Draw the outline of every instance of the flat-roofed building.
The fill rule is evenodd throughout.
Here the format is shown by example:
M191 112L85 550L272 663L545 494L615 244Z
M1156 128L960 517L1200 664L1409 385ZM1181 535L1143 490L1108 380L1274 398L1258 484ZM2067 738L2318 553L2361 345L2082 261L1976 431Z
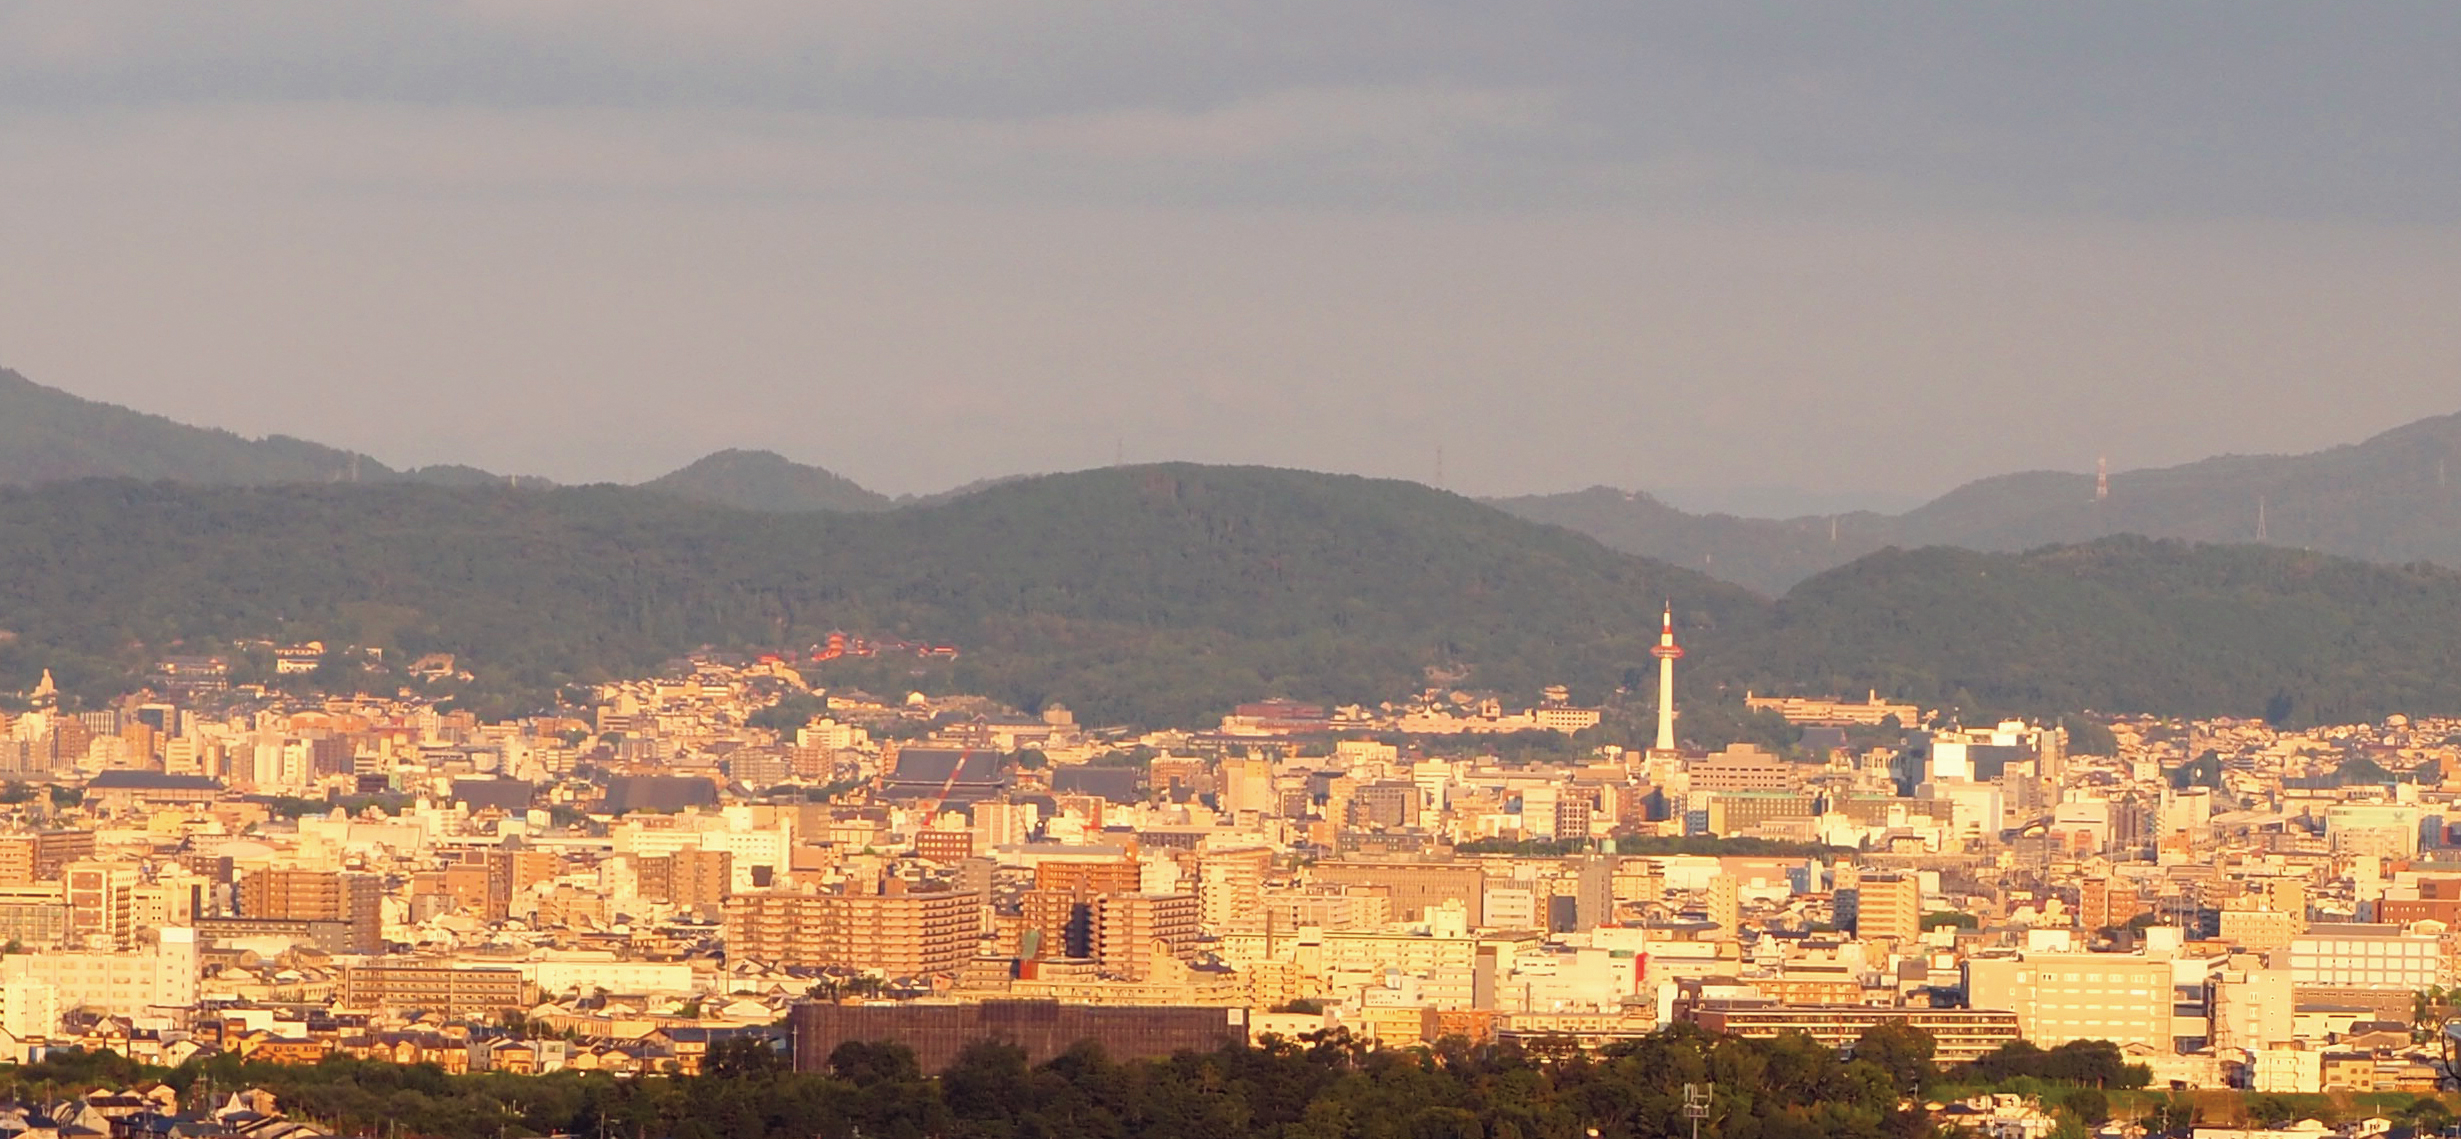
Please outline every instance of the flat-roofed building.
M2289 946L2306 923L2301 916L2265 908L2250 907L2226 908L2220 911L2218 931L2220 940L2246 950L2269 951Z
M1800 780L1803 769L1776 756L1747 745L1738 744L1708 756L1688 761L1683 768L1692 792L1775 791L1789 789Z
M1935 1059L1944 1064L1971 1061L2021 1037L2017 1013L2002 1009L1945 1009L1870 1007L1855 1005L1792 1005L1709 1001L1690 1010L1689 1018L1710 1032L1764 1040L1790 1033L1803 1034L1834 1048L1848 1049L1864 1031L1887 1023L1919 1028L1935 1040Z
M1317 862L1307 870L1309 882L1345 886L1382 886L1388 890L1395 919L1403 921L1421 921L1429 908L1446 901L1458 901L1465 909L1471 926L1482 925L1486 874L1482 868L1470 863L1343 859Z
M1143 979L1151 970L1157 945L1162 956L1184 959L1192 956L1203 932L1199 899L1191 893L1103 895L1094 900L1092 918L1093 953L1105 972L1128 979Z
M1727 791L1704 795L1707 833L1722 837L1746 834L1766 824L1786 820L1808 820L1818 814L1816 797L1810 794L1774 790L1770 791Z
M1920 880L1914 874L1862 874L1852 890L1838 890L1839 919L1861 939L1911 942L1919 936L1922 913Z
M2076 1040L2109 1040L2121 1045L2140 1044L2168 1053L2173 1049L2171 961L2124 954L2072 953L2029 953L2011 957L1973 958L1964 964L1967 1002L1972 1008L2013 1010L2025 1039L2046 1048Z
M925 1072L936 1073L948 1067L967 1046L983 1040L1002 1040L1024 1049L1028 1064L1042 1064L1082 1041L1099 1041L1112 1061L1164 1058L1181 1052L1209 1052L1248 1041L1246 1009L1213 1007L1095 1006L1014 1000L961 1004L799 1004L789 1013L788 1032L794 1066L799 1072L825 1071L831 1052L848 1041L891 1042L908 1046Z
M87 830L57 829L31 833L0 835L0 885L18 885L59 880L68 863L91 858L95 849L95 833Z
M461 966L446 962L404 958L380 959L344 968L337 992L337 1005L354 1010L413 1009L440 1011L449 1014L487 1014L530 1008L536 992L518 969Z
M239 916L256 919L344 923L350 932L343 952L366 954L381 953L384 948L382 933L382 904L385 893L383 880L375 875L271 867L244 875L237 886Z
M68 936L68 911L64 885L58 883L0 885L0 942L11 943L28 950L46 950L60 948Z
M2289 961L2294 985L2301 989L2332 988L2417 992L2440 984L2443 959L2440 939L2430 935L2405 933L2400 926L2385 924L2317 923L2289 942Z
M725 933L729 957L775 965L850 968L896 977L954 973L976 954L981 934L981 896L967 891L904 892L895 889L877 894L809 894L757 892L734 895L725 904Z

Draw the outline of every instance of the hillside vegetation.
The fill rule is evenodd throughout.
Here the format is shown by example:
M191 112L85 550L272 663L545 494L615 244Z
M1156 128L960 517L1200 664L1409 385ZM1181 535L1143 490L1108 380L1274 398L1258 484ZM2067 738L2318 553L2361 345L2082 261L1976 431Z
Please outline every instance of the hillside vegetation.
M1422 686L1429 670L1518 693L1558 680L1582 686L1590 699L1645 661L1658 598L1681 598L1687 621L1711 629L1766 621L1767 606L1746 592L1409 483L1255 469L1161 465L1023 480L935 506L871 515L767 515L715 510L611 486L544 491L406 486L207 488L94 480L0 493L0 685L16 687L47 665L68 685L110 687L163 651L257 636L383 644L404 652L455 651L490 685L539 692L573 681L642 670L695 645L808 645L834 630L960 646L944 682L1034 707L1056 698L1101 720L1184 721L1269 693L1333 700L1378 700Z
M2294 551L2118 538L2021 554L1887 550L1805 582L1781 602L1412 483L1265 469L1161 465L1022 479L940 504L872 514L758 514L715 509L617 487L554 489L388 485L219 488L93 480L0 492L0 689L23 688L46 666L75 692L117 692L159 654L260 637L383 645L399 653L456 652L487 694L538 702L566 684L643 671L699 645L805 647L837 631L959 647L954 662L891 657L825 666L822 683L976 690L1029 709L1061 700L1094 722L1200 723L1259 696L1370 703L1438 683L1530 697L1551 682L1592 703L1625 686L1646 703L1659 599L1673 598L1687 645L1683 693L1695 704L1717 692L1888 693L1977 715L2085 709L2316 719L2372 718L2391 711L2461 713L2461 574L2429 567L2385 567Z
M1787 691L1857 693L1870 690L1973 712L2095 710L2245 716L2303 723L2373 719L2394 711L2450 714L2461 710L2461 573L2425 565L2393 567L2263 546L2206 546L2125 536L2016 554L1987 554L1955 549L1887 550L1806 581L1779 603L1765 640L1743 650L1751 676Z

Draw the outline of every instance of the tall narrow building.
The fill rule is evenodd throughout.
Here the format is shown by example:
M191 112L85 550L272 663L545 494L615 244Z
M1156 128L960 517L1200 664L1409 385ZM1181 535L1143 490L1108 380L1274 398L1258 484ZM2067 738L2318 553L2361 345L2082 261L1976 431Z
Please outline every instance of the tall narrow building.
M1674 719L1675 715L1673 693L1675 661L1683 656L1683 651L1676 643L1672 622L1670 601L1664 611L1660 644L1651 651L1659 662L1658 712L1655 751L1671 751L1675 749Z

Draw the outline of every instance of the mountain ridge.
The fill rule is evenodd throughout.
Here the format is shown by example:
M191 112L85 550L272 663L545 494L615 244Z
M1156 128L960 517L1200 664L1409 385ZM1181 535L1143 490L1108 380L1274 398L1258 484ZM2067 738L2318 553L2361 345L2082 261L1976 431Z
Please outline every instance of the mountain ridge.
M1671 597L1687 653L1678 687L1696 709L1734 703L1743 691L1811 695L1876 691L1965 715L2102 711L2348 721L2392 713L2461 715L2461 573L2429 565L2384 566L2302 551L2121 536L2021 553L1889 548L1808 579L1776 602L1695 571L1616 552L1592 539L1413 483L1261 468L1162 464L1039 476L930 506L865 514L732 512L621 488L272 485L230 488L92 479L0 490L0 686L22 689L49 667L72 692L124 692L161 653L219 651L253 638L379 645L400 656L450 651L479 679L458 698L507 713L547 706L570 687L641 673L701 646L801 651L837 631L958 651L814 665L813 682L829 687L979 692L1027 710L1064 702L1091 723L1202 726L1240 702L1270 696L1370 705L1439 685L1533 699L1546 684L1569 684L1579 702L1648 706L1659 599Z
M2461 412L2402 424L2359 441L2301 454L2225 454L2174 466L2114 473L2108 498L2096 498L2092 475L2025 470L1976 479L1903 513L1858 512L1777 519L1685 512L1647 494L1605 488L1484 500L1521 518L1575 530L1625 553L1657 558L1775 597L1813 576L1889 548L1951 547L2002 552L2089 542L2124 533L2201 542L2266 542L2396 565L2416 560L2461 567ZM209 486L325 483L553 486L548 480L451 465L395 469L366 455L278 434L256 439L78 397L0 368L0 484L30 485L87 477L161 479ZM731 509L775 513L877 513L938 505L1028 479L1023 476L982 480L936 494L889 497L827 470L766 451L727 448L628 490Z
M788 513L823 511L866 512L894 509L898 501L863 487L853 481L821 467L799 463L771 451L730 448L713 453L664 476L637 485L641 489L743 510Z
M2419 419L2355 442L2301 454L2221 455L2174 466L2113 473L2107 498L2097 498L2092 474L2024 470L1973 480L1903 514L1856 513L1775 520L1682 512L1644 494L1597 487L1575 492L1485 500L1516 515L1585 532L1617 549L1694 567L1776 597L1807 578L1887 548L1953 547L2004 553L2128 534L2210 543L2261 542L2396 565L2416 560L2461 567L2461 413Z

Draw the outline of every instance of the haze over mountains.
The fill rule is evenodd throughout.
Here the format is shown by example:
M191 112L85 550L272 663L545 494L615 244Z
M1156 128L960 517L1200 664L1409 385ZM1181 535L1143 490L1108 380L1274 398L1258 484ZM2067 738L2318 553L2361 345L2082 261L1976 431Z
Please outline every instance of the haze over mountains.
M1777 519L1682 511L1648 494L1606 488L1486 500L1505 511L1590 535L1617 550L1670 561L1775 597L1814 574L1890 547L1950 546L1983 551L2018 551L2127 533L2200 542L2261 542L2393 564L2421 560L2461 567L2461 413L2417 421L2360 442L2302 456L2220 456L2176 467L2111 474L2108 497L2097 499L2092 475L2034 470L1980 479L1902 514L1858 512ZM256 440L80 398L0 368L0 483L30 484L84 477L163 479L207 485L405 481L457 486L502 481L505 476L458 465L395 470L371 457L279 435ZM641 485L644 489L693 501L763 512L870 512L962 495L1005 480L989 480L938 495L891 498L835 473L769 452L729 449Z
M286 483L419 483L457 487L511 482L528 488L554 485L548 480L451 464L397 469L367 455L281 435L250 439L225 430L189 426L161 416L91 400L35 383L10 369L0 368L0 485L33 485L84 478L128 478L210 485L250 486ZM797 463L769 451L723 450L640 486L663 495L746 510L775 512L874 511L945 496L889 498L820 467ZM964 493L1001 480L986 480L948 493Z
M2017 551L2126 533L2199 542L2258 542L2392 564L2423 560L2461 567L2461 414L2414 421L2359 443L2295 456L2223 456L2174 467L2111 474L2108 498L2097 499L2094 475L2039 471L1979 479L1904 514L1855 513L1776 520L1685 513L1646 495L1604 488L1491 501L1512 513L1588 533L1614 548L1669 560L1775 596L1814 574L1888 547L1951 546L1984 551Z
M1777 597L1810 576L1891 547L1950 546L1981 551L2018 551L2127 533L2200 542L2259 542L2392 564L2423 560L2461 568L2461 413L2420 420L2357 443L2299 456L2220 456L2176 467L2115 472L2103 500L2090 474L2036 471L1981 478L1903 514L1859 512L1776 519L1681 511L1648 494L1606 488L1486 500L1505 511L1590 535L1614 549L1668 561ZM0 483L29 484L85 477L161 479L205 485L407 481L451 486L501 482L505 476L459 465L395 469L365 455L278 435L256 440L80 398L0 368ZM936 495L891 498L833 472L765 451L725 450L642 485L641 489L699 502L763 512L869 512L944 500L1008 480L988 480ZM549 485L523 475L521 485Z

